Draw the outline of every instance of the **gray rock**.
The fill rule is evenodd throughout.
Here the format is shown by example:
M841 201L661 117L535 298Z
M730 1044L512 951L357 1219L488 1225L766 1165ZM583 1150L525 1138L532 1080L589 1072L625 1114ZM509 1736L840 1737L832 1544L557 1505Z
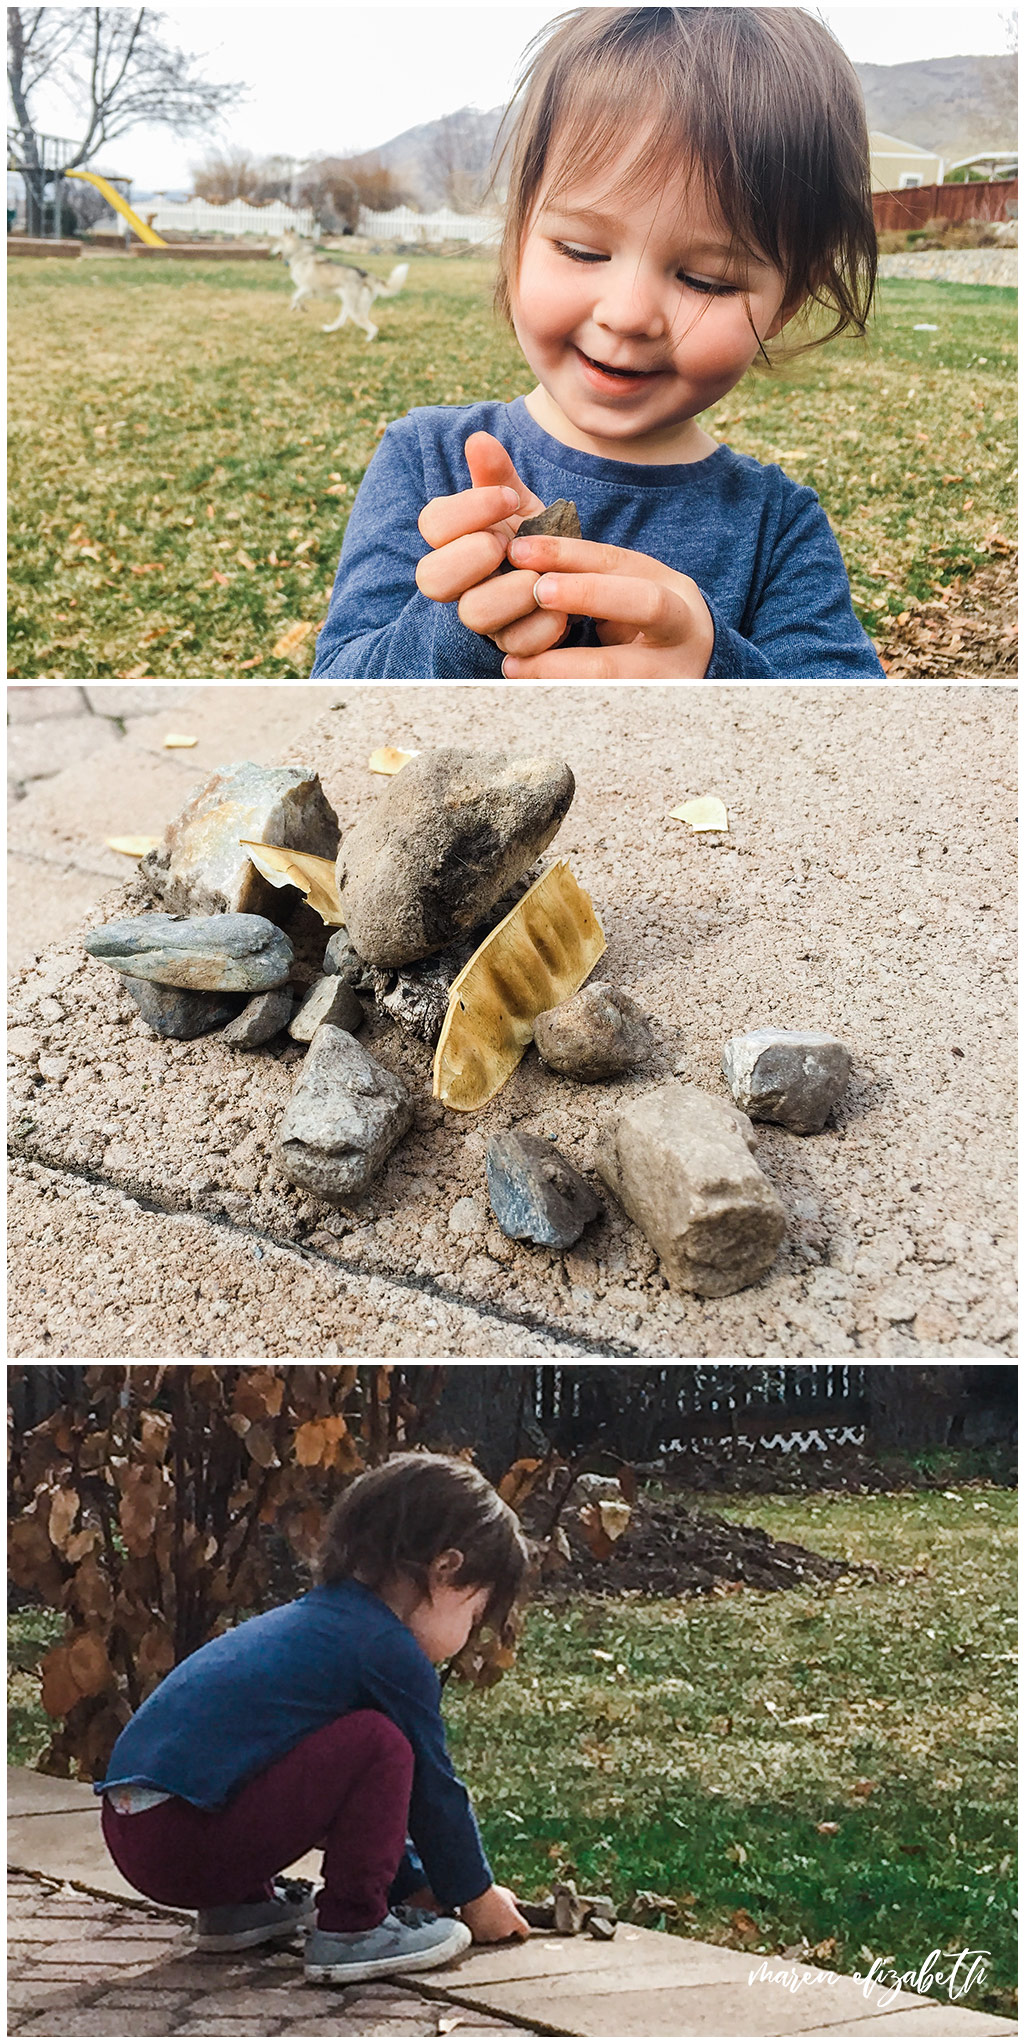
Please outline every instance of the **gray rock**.
M358 1031L364 1020L364 1011L352 987L335 975L327 975L319 979L306 995L289 1024L288 1033L297 1042L310 1043L319 1025L326 1022L350 1032Z
M544 1247L565 1248L577 1241L586 1225L601 1211L600 1202L589 1185L548 1140L530 1135L507 1134L491 1137L486 1150L486 1174L491 1205L503 1232L510 1238L530 1240Z
M722 1068L736 1104L754 1119L779 1123L800 1134L818 1133L845 1090L851 1070L851 1055L843 1043L827 1033L764 1028L731 1038L723 1053Z
M719 1297L738 1291L763 1276L776 1256L786 1228L782 1202L751 1155L756 1139L747 1115L693 1086L671 1081L621 1107L599 1132L593 1161L601 1177L656 1250L671 1283L704 1296Z
M111 922L91 933L83 942L88 953L115 970L167 986L207 992L258 992L286 981L293 962L293 946L281 930L262 916L231 914L184 918L155 913Z
M470 930L553 838L571 802L575 783L564 761L448 749L418 754L389 782L372 811L345 837L338 856L337 877L349 937L358 954L376 966L399 966L430 955Z
M131 996L148 1026L160 1037L188 1040L210 1032L238 1017L243 996L190 991L161 985L123 972L121 978L125 989Z
M652 1046L652 1036L643 1014L632 999L615 988L599 982L584 985L569 1000L537 1017L533 1036L540 1057L553 1071L583 1080L598 1080L620 1075L640 1062Z
M413 1122L413 1105L403 1081L373 1058L349 1032L324 1022L316 1032L280 1127L276 1155L280 1167L291 1182L341 1204L360 1195L378 1173L392 1148Z
M269 1041L287 1025L292 1014L293 996L288 986L281 986L257 995L248 1001L239 1015L223 1032L223 1041L236 1049L256 1048Z
M183 811L168 828L162 845L142 859L139 870L168 910L189 914L232 912L260 914L282 923L295 907L297 898L291 890L276 890L257 871L238 841L243 838L287 847L330 859L336 856L341 835L337 816L325 797L316 772L304 766L267 767L246 760L222 767L193 793Z
M354 948L345 927L335 929L327 945L323 962L324 973L335 975L359 993L373 993L372 969Z

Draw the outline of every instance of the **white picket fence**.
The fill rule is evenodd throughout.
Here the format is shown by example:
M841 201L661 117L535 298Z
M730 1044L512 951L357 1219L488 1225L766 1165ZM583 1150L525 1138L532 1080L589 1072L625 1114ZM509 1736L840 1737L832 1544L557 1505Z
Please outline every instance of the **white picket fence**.
M196 197L185 201L158 200L155 204L140 200L138 207L141 217L149 219L158 233L174 230L194 234L199 241L222 235L233 238L245 235L273 238L289 228L302 235L312 236L315 228L315 216L311 208L293 208L277 201L261 206L238 200L217 205Z
M362 207L359 217L359 234L375 240L395 240L414 244L452 240L462 240L472 243L494 242L500 237L503 223L499 217L458 214L445 207L427 215L404 207L376 213Z

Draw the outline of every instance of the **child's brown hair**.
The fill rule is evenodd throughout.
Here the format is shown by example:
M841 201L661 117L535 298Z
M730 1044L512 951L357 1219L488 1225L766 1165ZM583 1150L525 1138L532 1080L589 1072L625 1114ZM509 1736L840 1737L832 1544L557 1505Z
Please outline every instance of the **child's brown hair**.
M764 256L786 279L785 304L795 307L805 299L832 312L835 321L819 342L850 328L863 334L873 295L877 252L870 188L869 146L863 101L854 69L825 25L797 6L709 6L693 7L580 8L561 16L529 46L534 53L506 115L495 180L512 151L495 308L509 322L522 244L537 202L591 176L618 154L624 139L652 137L649 152L630 167L629 186L645 195L666 184L666 167L674 161L726 223L736 250Z
M523 1585L530 1555L514 1514L479 1470L462 1459L423 1452L401 1454L357 1478L334 1505L325 1524L317 1571L318 1582L329 1583L353 1577L375 1590L400 1574L411 1578L426 1595L430 1563L447 1550L460 1550L465 1558L452 1586L487 1587L491 1593L484 1621L500 1630Z

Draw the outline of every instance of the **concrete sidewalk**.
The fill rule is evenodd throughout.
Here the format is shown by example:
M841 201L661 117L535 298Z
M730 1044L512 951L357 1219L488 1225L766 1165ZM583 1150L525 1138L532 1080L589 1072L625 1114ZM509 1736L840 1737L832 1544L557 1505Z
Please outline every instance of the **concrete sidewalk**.
M777 1982L749 1981L760 1956L621 1924L611 1945L535 1932L528 1944L475 1948L454 1964L409 1986L399 1982L334 1990L307 1987L300 1977L300 1949L226 1958L194 1954L184 1913L142 1904L108 1861L92 1789L14 1768L7 1770L11 2035L466 2035L527 2033L587 2037L945 2038L1016 2035L1013 2023L913 1994L897 1994L879 2014L877 1992L865 1994L863 1983L801 1965L804 1980L795 1994ZM295 1869L315 1878L320 1855L312 1853Z
M172 725L208 723L204 755L160 753L167 716L144 718L112 749L29 789L11 829L135 830L162 825L193 783L228 755L309 760L347 830L379 797L366 762L376 745L498 747L568 759L578 793L554 844L592 895L609 943L596 977L626 990L652 1020L656 1048L636 1077L587 1087L553 1075L531 1049L506 1087L477 1115L452 1114L431 1098L431 1053L376 1015L361 1039L410 1085L416 1121L364 1198L344 1211L295 1190L277 1172L272 1148L302 1052L285 1038L255 1054L233 1053L218 1034L181 1044L154 1039L111 973L83 954L80 931L124 910L126 889L113 886L13 978L8 1047L14 1061L9 1354L20 1357L787 1357L1004 1358L1015 1352L1014 1084L1015 692L1009 688L351 686L335 689L211 687L174 709ZM652 1248L599 1184L603 1213L565 1254L509 1241L491 1214L483 1169L488 1137L508 1130L550 1136L587 1173L597 1123L620 1101L674 1074L726 1098L719 1060L728 1036L767 1023L828 1029L851 1045L854 1075L834 1121L812 1138L762 1124L757 1155L787 1209L788 1238L767 1277L737 1295L707 1300L669 1289ZM668 811L695 794L718 794L728 806L729 833L694 837ZM331 705L304 731L291 716L313 696Z

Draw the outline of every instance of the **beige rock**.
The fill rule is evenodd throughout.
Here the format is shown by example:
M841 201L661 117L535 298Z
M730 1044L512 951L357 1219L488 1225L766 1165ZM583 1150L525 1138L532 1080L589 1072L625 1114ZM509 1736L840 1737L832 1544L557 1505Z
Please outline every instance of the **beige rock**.
M719 1297L742 1289L763 1275L774 1260L786 1230L783 1204L751 1155L756 1139L748 1116L694 1086L672 1081L623 1105L599 1133L594 1161L599 1174L647 1238L663 1262L670 1283L704 1296Z
M177 913L198 914L238 911L264 915L280 924L294 907L296 898L275 889L259 875L238 840L246 838L332 859L337 853L340 835L337 816L325 797L317 773L303 766L264 767L244 760L220 769L193 793L184 810L168 828L162 845L141 861L140 872L167 908Z

